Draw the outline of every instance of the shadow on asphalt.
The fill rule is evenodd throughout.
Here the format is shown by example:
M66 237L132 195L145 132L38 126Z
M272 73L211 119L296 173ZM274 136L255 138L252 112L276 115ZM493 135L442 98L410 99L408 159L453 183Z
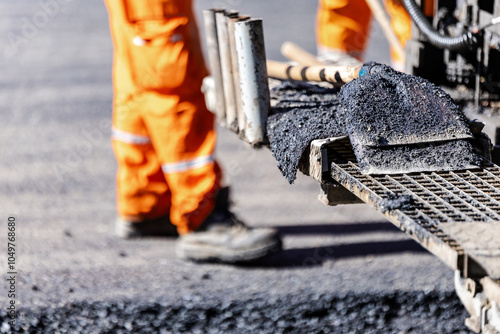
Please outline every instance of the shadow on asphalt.
M328 234L333 234L337 235L342 234L351 234L373 232L395 232L400 233L401 231L391 223L385 222L372 222L374 223L348 224L327 224L305 225L277 226L273 227L278 230L281 235L308 235L319 234L323 235Z
M307 267L321 265L327 261L334 261L338 259L382 255L413 252L411 253L426 253L426 250L413 240L405 240L401 241L397 241L375 242L329 245L308 248L286 249L275 255L245 264L241 266L258 268L263 267L285 268L296 267Z
M325 245L321 245L317 247L286 249L277 254L250 263L242 264L243 267L257 268L268 267L279 268L306 267L322 265L325 261L333 261L340 259L403 253L427 253L425 249L413 240L401 240L397 241L380 241L357 243L349 243ZM400 231L396 227L389 223L365 223L361 224L310 225L292 226L282 226L276 227L282 236L290 235L335 234L349 234L373 232L396 232Z

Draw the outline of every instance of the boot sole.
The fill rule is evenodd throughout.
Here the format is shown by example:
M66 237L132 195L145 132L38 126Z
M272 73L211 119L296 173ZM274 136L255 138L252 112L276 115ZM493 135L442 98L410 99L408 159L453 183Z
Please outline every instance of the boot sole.
M276 240L276 242L256 248L237 251L225 251L222 249L216 247L198 246L193 246L179 245L176 249L176 253L179 258L196 262L207 262L230 263L240 263L253 261L278 252L282 250L282 244L281 240Z

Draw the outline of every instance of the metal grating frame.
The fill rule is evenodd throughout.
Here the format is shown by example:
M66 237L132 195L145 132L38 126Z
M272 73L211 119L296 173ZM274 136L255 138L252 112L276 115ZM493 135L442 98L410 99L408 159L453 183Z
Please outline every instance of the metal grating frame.
M384 214L392 222L445 262L451 268L460 270L469 276L490 276L496 279L500 279L500 168L495 165L482 169L458 171L418 173L390 175L363 175L360 171L348 139L331 142L328 148L328 160L331 165L331 177L368 204ZM411 203L404 205L398 209L386 210L383 205L391 194L411 196ZM483 233L483 237L475 239L473 231L480 223L483 230L486 222L486 227L491 226L491 232Z

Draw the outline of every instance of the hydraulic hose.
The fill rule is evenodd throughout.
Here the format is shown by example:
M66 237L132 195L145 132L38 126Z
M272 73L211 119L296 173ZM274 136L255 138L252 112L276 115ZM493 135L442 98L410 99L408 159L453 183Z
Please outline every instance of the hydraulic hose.
M460 36L456 37L444 36L435 30L423 14L419 6L415 2L414 0L402 0L411 18L420 30L427 38L432 45L442 49L448 49L454 51L468 51L473 50L477 43L477 36L471 32L468 32Z

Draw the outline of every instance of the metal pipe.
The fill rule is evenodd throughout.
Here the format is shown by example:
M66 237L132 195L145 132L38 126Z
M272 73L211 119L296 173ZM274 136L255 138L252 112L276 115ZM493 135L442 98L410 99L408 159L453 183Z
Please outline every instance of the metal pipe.
M246 119L246 125L244 135L244 139L252 145L258 145L265 141L266 135L266 126L268 114L270 107L270 100L266 61L262 19L251 19L246 21L234 23L234 32L237 52L238 56L239 82L242 104L242 109Z
M237 123L236 100L235 96L231 60L231 55L229 42L228 23L228 17L233 17L237 16L237 12L219 12L215 14L216 20L220 56L222 77L226 116L226 127L236 133L238 125Z
M236 46L234 34L234 23L248 20L251 18L248 16L240 16L235 18L229 18L228 23L228 31L230 48L231 56L231 62L232 68L234 89L235 95L235 102L237 122L237 133L243 133L246 126L246 118L243 111L242 104L241 92L239 88L239 83L240 77L238 65L238 54L236 50Z
M207 10L203 10L203 15L206 39L210 72L215 84L216 110L217 122L224 127L226 123L226 116L224 94L220 59L218 37L216 23L216 14L224 11L221 9L209 9Z

